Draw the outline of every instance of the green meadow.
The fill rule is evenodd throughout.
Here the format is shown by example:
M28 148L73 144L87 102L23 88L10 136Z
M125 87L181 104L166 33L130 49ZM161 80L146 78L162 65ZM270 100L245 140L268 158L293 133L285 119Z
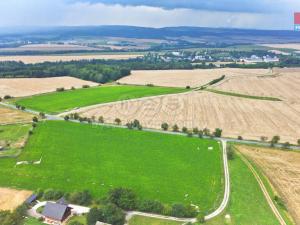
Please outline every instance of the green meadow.
M123 85L116 85L114 86L105 86L88 88L84 88L75 90L71 90L60 92L55 92L17 99L13 102L15 103L37 111L42 112L53 114L74 109L74 108L81 107L98 104L138 98L183 92L187 90L180 88L158 87L139 86Z
M211 211L219 205L223 195L223 171L220 144L216 141L166 134L100 126L60 121L47 121L38 123L23 152L18 159L0 159L0 186L35 190L39 188L46 189L51 188L68 192L89 189L94 197L102 197L111 189L117 187L124 187L133 189L141 199L158 200L166 204L181 203L188 204L192 203L198 205L205 212ZM16 161L36 161L42 157L42 163L37 165L32 164L15 166Z

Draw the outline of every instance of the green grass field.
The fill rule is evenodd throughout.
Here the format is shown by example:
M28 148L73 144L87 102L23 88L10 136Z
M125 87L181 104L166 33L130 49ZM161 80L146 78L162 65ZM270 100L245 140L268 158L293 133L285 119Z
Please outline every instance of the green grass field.
M42 155L42 163L38 165L23 165L15 167L16 159L0 159L0 186L23 188L31 190L52 188L65 191L90 190L95 197L103 197L109 189L116 187L125 187L133 189L140 198L158 200L164 203L191 203L199 205L201 210L210 211L218 206L223 196L223 173L220 147L218 142L210 140L205 140L174 135L114 128L60 121L40 122L17 161L29 160L38 160ZM214 150L208 150L211 146Z
M129 221L129 225L181 225L184 223L174 221L158 219L149 217L139 216L135 216Z
M6 157L13 156L17 155L20 151L20 145L25 142L24 141L27 137L29 129L31 128L31 124L15 124L11 125L0 125L0 146L2 146L6 149L4 151L0 151L0 157Z
M138 98L152 96L167 94L184 92L186 90L182 88L156 87L139 86L120 85L116 86L106 86L83 89L72 90L61 92L56 92L45 94L39 95L18 99L14 103L18 104L37 111L54 114L65 111L71 110L77 107L82 107L96 104L112 102L121 100Z
M23 225L43 225L45 224L41 222L34 218L30 217L26 218Z
M212 220L205 223L205 224L210 225L222 225L226 224L235 225L278 225L280 224L277 220L266 201L264 196L255 178L252 173L240 158L236 155L234 160L229 161L230 170L231 186L231 192L230 201L225 213L222 215ZM231 221L226 221L225 216L228 213L231 217Z
M213 89L204 89L207 91L218 94L230 96L244 98L260 100L273 101L282 101L281 99L273 97L262 96L258 96L248 95L237 93L224 91Z

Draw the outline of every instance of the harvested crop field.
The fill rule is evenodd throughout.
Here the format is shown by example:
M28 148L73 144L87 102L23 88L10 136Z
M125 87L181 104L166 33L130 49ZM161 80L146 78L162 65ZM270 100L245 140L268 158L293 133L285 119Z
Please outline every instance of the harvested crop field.
M277 68L273 70L273 75L261 76L241 76L231 77L220 82L213 86L213 88L218 90L225 91L233 92L243 94L278 98L287 102L292 105L296 105L300 103L300 98L299 100L300 92L300 68L279 69ZM300 113L300 106L298 110Z
M0 211L3 210L13 210L23 203L32 193L31 191L19 190L12 189L6 188L0 188L0 197L1 195L0 202Z
M30 114L19 110L16 110L4 107L0 105L0 116L1 114L0 121L0 125L7 124L17 123L30 122L32 121L32 117L34 117Z
M23 45L18 47L12 48L4 48L0 49L0 53L3 52L22 52L27 51L34 52L32 51L40 52L45 51L49 52L54 51L52 52L63 51L82 51L99 50L96 48L81 45L69 44L29 44L27 45Z
M279 193L284 200L288 209L296 223L296 224L300 224L300 153L298 152L284 151L265 148L261 148L250 146L239 146L238 148L241 152L255 163L263 172L269 179L272 184Z
M98 59L108 60L113 59L118 60L135 58L140 57L143 55L131 54L115 54L107 55L103 54L103 55L99 54L95 54L93 55L28 55L20 56L22 55L16 56L0 56L0 61L21 61L26 64L30 64L48 62L69 61L89 60Z
M102 106L86 109L83 108L78 111L84 116L90 117L95 116L103 116L106 122L113 122L115 118L119 118L125 123L138 118L144 127L156 128L160 129L162 123L166 122L172 127L175 123L180 127L185 126L189 128L197 127L202 128L206 127L212 130L219 128L223 129L223 135L229 137L236 137L240 135L245 138L250 139L260 139L261 136L266 136L270 138L275 135L280 135L282 141L288 141L294 144L300 136L300 112L295 111L291 106L284 102L264 101L227 96L206 92L191 92L170 96L166 96L147 99L126 101L119 103Z
M132 75L123 78L119 80L120 83L129 84L135 84L142 85L151 84L159 86L182 87L190 86L193 87L199 87L208 83L213 80L218 78L222 76L222 75L226 75L226 79L232 76L250 76L265 75L269 73L269 70L263 69L231 69L226 68L222 69L209 69L187 70L148 70L132 71Z
M300 50L300 43L290 43L286 44L263 44L262 46L273 48L284 49L291 49Z
M64 87L66 89L70 89L71 87L80 88L84 85L97 86L98 84L96 83L75 78L66 76L66 77L39 78L0 78L0 97L7 95L13 96L14 97L18 97L29 96L44 93L56 91L56 88Z

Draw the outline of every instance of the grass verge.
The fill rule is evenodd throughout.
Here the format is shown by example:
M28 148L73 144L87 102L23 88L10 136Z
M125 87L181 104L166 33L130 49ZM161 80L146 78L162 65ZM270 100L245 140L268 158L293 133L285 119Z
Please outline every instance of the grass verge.
M131 218L128 224L131 225L181 225L184 223L180 222L172 221L168 220L158 219L149 217L139 216L135 216Z
M282 101L281 99L273 97L258 96L248 95L237 93L224 91L213 89L204 89L207 91L218 94L230 96L237 97L252 99L260 100L273 101Z

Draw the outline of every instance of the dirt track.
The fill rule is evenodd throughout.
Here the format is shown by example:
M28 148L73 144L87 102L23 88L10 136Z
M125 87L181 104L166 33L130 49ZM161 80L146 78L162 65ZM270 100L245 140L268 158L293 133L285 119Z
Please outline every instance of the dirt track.
M238 146L239 150L261 168L264 173L269 179L274 187L280 194L284 200L289 211L295 220L296 224L300 224L300 152L290 152L271 149L246 146Z
M3 210L13 210L23 203L32 193L31 191L19 190L12 189L6 188L0 188L0 211Z
M91 109L85 110L84 108L80 110L82 115L89 117L96 116L96 118L103 115L106 122L114 122L115 118L120 118L124 124L138 118L144 127L155 128L160 129L161 123L166 122L172 127L175 123L180 127L185 126L189 128L197 127L202 128L206 127L212 130L219 128L223 129L223 135L229 137L236 137L240 135L246 139L250 139L259 140L261 136L267 136L270 138L275 135L280 135L282 141L288 141L294 144L300 136L300 113L295 110L284 102L263 101L226 96L205 92L196 93L192 93L151 98L146 100L143 99L112 104Z
M0 97L8 95L15 97L20 97L27 96L44 93L56 91L56 88L65 87L63 88L69 89L73 86L76 88L80 88L85 85L95 86L99 84L92 82L83 80L71 77L55 77L51 78L0 78Z

